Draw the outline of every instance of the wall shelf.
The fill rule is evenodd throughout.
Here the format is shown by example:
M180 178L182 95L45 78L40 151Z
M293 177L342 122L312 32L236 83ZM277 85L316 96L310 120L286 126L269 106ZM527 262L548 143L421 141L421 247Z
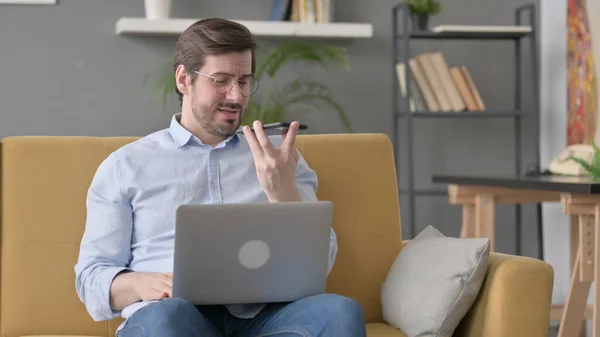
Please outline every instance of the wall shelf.
M449 112L442 112L420 111L410 112L408 113L404 111L396 112L396 116L400 118L405 118L409 113L411 118L510 118L523 116L529 112L515 110L513 111L500 111L502 110L494 111L471 111Z
M57 1L58 0L0 0L0 5L8 4L11 5L55 5Z
M371 24L365 23L305 23L285 21L267 21L233 20L244 25L257 37L289 37L293 36L311 38L330 38L334 39L371 38L373 35L373 29ZM144 18L124 17L117 21L116 26L116 34L121 35L147 36L174 35L180 35L185 29L199 19L191 19L179 18L159 20L149 20Z

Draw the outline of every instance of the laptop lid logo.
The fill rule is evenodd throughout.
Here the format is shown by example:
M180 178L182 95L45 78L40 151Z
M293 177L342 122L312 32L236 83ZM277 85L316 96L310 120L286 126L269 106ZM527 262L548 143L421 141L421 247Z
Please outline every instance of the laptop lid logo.
M270 250L268 245L264 242L260 240L252 240L243 244L240 249L238 253L238 257L241 264L245 267L249 269L257 269L262 267L266 264L270 257Z

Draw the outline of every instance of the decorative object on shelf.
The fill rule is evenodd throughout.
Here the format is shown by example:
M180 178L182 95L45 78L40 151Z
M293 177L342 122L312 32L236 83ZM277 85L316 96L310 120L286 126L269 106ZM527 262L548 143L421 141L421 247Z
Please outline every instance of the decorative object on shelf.
M596 145L594 141L591 141L591 145L593 149L593 156L591 161L589 161L574 155L571 155L567 158L579 164L588 174L591 179L596 181L600 181L600 148Z
M573 144L575 145L570 145L559 154L551 160L547 168L547 172L554 175L571 176L588 176L588 170L585 169L585 166L594 165L595 151L596 153L595 146L586 144ZM585 165L580 163L585 162Z
M146 18L150 20L154 20L165 19L169 18L171 11L172 4L172 0L144 0Z
M302 75L278 87L274 85L275 78L279 72L286 64L295 63L315 64L321 66L327 72L332 64L349 71L350 67L345 49L319 41L287 39L269 49L265 55L257 55L257 67L255 76L260 82L259 92L250 99L242 124L249 125L255 120L260 120L263 124L284 121L291 113L310 113L331 111L337 113L341 121L348 131L352 132L351 123L343 107L335 100L329 87ZM170 64L165 64L157 73L151 74L144 80L145 86L153 76L159 76L156 84L157 96L165 109L167 102L174 93L174 77L173 70Z
M420 31L427 30L430 16L435 16L441 13L443 9L442 5L439 1L435 0L406 0L411 13L412 30L416 31Z

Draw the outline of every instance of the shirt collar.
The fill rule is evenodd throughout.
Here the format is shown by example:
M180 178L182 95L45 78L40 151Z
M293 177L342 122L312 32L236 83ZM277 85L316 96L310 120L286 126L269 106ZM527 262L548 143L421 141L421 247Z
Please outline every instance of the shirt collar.
M187 145L191 140L196 140L199 144L203 145L202 141L185 128L180 124L181 118L181 112L180 112L173 115L169 128L169 132L172 138L179 147ZM231 141L232 145L239 141L239 137L237 133L232 135L227 138L220 144L216 146L217 148L222 147L226 145Z

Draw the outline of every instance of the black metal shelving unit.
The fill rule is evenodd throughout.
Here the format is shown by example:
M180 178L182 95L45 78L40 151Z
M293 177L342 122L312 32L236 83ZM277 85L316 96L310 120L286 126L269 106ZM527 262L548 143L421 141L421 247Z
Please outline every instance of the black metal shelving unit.
M539 168L539 134L538 111L539 99L537 35L535 4L529 4L515 8L515 26L522 26L522 17L526 12L531 32L504 33L490 32L463 32L441 33L426 31L411 31L409 24L410 14L407 3L403 2L393 7L392 19L393 25L392 31L393 45L393 118L393 132L392 137L397 165L401 163L398 146L399 137L398 130L400 121L406 122L406 131L403 137L407 147L406 156L406 170L397 169L399 182L400 172L407 172L407 185L399 190L401 198L405 196L408 213L403 215L403 224L408 224L410 238L415 237L415 196L425 196L448 195L445 189L417 189L414 185L414 161L413 124L414 120L434 118L508 118L514 120L515 154L514 173L518 175L522 174L522 122L524 117L531 117L536 119L535 128L535 165ZM515 82L514 86L515 100L513 110L491 111L439 112L421 111L411 112L410 106L411 88L409 84L412 74L410 67L405 66L406 94L404 104L400 105L399 101L401 97L396 69L396 64L402 62L407 66L411 55L411 40L485 40L514 41L515 49ZM530 43L531 70L530 75L533 83L532 94L532 109L523 109L523 98L521 81L523 73L521 58L522 50L521 44L527 38ZM515 205L517 238L516 236L517 253L520 253L521 205ZM538 213L539 241L541 238L541 205L537 205ZM540 254L542 244L540 240Z

